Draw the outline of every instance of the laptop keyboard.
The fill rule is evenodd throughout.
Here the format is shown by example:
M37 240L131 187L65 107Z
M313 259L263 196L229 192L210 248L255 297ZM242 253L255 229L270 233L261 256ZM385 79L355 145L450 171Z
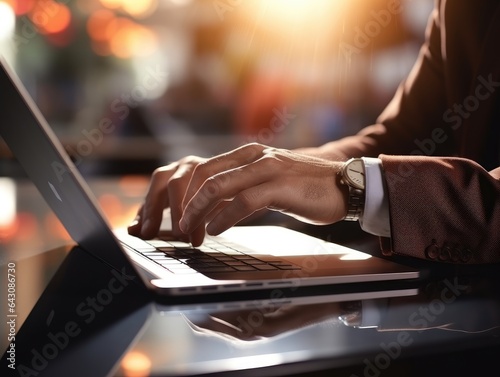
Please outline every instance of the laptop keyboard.
M185 242L157 239L145 241L135 238L127 237L126 241L121 241L126 245L175 274L187 274L199 272L201 273L242 272L286 270L295 270L300 269L300 267L278 259L272 261L268 260L264 261L248 254L242 249L241 245L235 245L227 243L222 243L212 239L206 240L204 244L196 248Z

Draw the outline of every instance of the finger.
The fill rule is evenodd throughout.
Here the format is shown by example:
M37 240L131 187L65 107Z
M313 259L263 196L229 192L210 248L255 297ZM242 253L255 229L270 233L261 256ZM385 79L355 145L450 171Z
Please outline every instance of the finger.
M217 235L230 228L257 211L266 208L270 208L277 209L277 206L282 204L276 202L275 198L283 196L282 188L271 183L266 182L262 184L255 186L240 192L232 201L228 202L208 224L206 228L206 232L211 235Z
M179 223L182 213L182 203L194 166L189 164L185 165L181 165L171 177L168 183L168 195L170 208L172 232L173 236L181 240L188 242L189 240L189 236L182 232L179 227Z
M224 200L231 199L240 192L246 189L260 184L272 178L276 174L275 170L262 167L263 163L259 160L254 163L235 169L218 174L206 180L188 203L185 208L179 225L182 231L189 233L201 224L209 214L220 203Z
M196 247L202 244L205 237L206 232L205 227L205 222L202 222L191 234L187 235L189 240L186 240ZM208 222L219 213L222 209L226 202L223 202L216 206L216 207L207 217L206 221ZM187 236L182 232L183 238Z
M234 196L233 200L210 221L205 229L209 235L216 235L226 230L258 211L265 208L284 213L302 221L317 224L327 224L339 220L338 213L343 213L342 206L344 200L340 191L335 189L335 185L328 180L322 175L311 181L304 180L302 175L297 176L292 180L288 180L274 174L270 178L257 185L250 185ZM323 187L321 184L327 182Z
M168 194L168 181L177 168L178 163L174 163L161 168L156 169L152 176L149 189L144 201L141 217L141 227L140 236L145 239L152 238L156 236L160 227L163 215L163 210L169 205Z
M215 206L215 208L208 214L206 218L206 222L208 223L214 219L220 212L221 211L230 203L230 200L223 200Z
M212 158L197 166L196 167L186 192L184 199L183 206L185 207L187 204L207 179L219 173L227 171L246 165L255 161L262 157L262 151L269 147L263 145L253 143L255 144L248 144L232 151Z
M202 244L205 237L205 223L201 223L190 235L189 233L189 240L191 244L195 247L199 246Z
M128 233L135 236L140 236L141 229L142 227L142 217L143 205L141 205L134 220L130 223L127 229L128 229Z

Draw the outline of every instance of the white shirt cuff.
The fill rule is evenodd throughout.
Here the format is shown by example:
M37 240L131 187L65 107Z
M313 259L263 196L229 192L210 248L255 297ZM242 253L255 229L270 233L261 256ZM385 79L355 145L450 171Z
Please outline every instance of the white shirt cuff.
M390 224L390 220L387 190L383 176L381 159L376 158L372 158L362 157L365 167L365 201L364 210L359 220L360 225L363 230L367 232L378 236L387 237L391 237Z

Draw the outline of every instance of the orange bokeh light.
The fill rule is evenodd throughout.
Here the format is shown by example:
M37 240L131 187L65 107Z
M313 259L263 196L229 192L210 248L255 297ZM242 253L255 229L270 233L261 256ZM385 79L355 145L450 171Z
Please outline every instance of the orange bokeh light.
M157 45L157 41L155 33L143 26L139 25L127 20L126 22L122 22L118 29L111 39L110 44L111 50L114 55L120 58L126 59L135 56L144 56L153 52Z
M35 4L35 0L0 0L0 2L2 2L6 3L11 6L15 14L18 16L26 14L32 10Z
M37 2L37 3L30 13L30 18L35 25L39 28L42 33L51 34L59 33L67 29L71 21L71 13L69 9L66 5L58 3L52 0L45 0Z
M157 38L155 33L146 27L141 25L126 17L117 17L113 10L105 9L101 9L93 12L88 19L86 26L87 31L92 41L91 44L94 51L98 54L103 56L112 55L123 59L127 59L136 56L141 56L148 55L156 49L157 45Z
M105 9L101 9L92 13L87 22L87 31L89 35L93 40L98 41L105 41L109 39L109 28L112 27L113 21L115 20L115 16L113 12Z
M137 351L131 351L125 355L121 362L121 365L123 369L124 375L128 377L139 377L148 376L151 370L152 363L149 357L145 354L141 352Z
M0 224L0 240L2 243L12 241L16 236L19 230L20 226L19 218L15 217L12 221L9 222L4 224Z

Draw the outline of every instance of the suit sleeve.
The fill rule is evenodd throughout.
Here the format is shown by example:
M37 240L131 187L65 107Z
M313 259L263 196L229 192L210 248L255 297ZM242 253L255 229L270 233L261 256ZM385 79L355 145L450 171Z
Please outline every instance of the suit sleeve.
M447 99L447 81L443 62L442 29L442 14L439 1L429 19L425 42L422 46L416 62L407 78L401 83L392 100L378 118L376 124L366 127L354 136L344 138L327 144L319 148L324 151L323 156L333 158L342 159L355 156L376 157L379 153L402 155L410 154L441 155L448 155L453 141L451 137L441 143L434 143L432 151L421 149L421 142L431 136L434 130L444 128L446 124L443 120L443 115L449 106Z
M394 156L380 155L382 162L388 190L391 231L390 250L385 250L384 254L394 254L450 263L466 263L475 264L500 262L500 168L488 172L471 160L459 158L439 158L419 156Z

